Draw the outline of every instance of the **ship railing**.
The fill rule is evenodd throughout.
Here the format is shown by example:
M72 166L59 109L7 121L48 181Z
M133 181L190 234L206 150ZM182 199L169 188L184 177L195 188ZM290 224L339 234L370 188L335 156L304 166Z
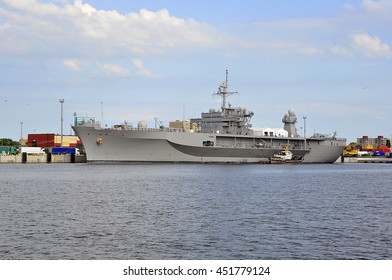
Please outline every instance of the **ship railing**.
M101 124L98 120L97 122L94 117L75 117L75 126L86 126L93 127L97 129L101 129Z
M158 132L163 130L159 128L141 128L129 126L124 127L114 126L109 130L127 131L137 131L154 132ZM109 129L108 127L107 129Z
M194 132L191 130L185 130L181 128L175 128L165 127L161 127L159 128L131 128L128 130L143 131L161 132L163 131L166 132L176 132L181 133Z
M153 132L157 132L162 131L162 129L156 128L133 128L129 130L138 131Z
M338 138L337 135L337 131L330 133L315 133L309 138L313 139L328 140L332 139L337 140L346 140L346 138Z

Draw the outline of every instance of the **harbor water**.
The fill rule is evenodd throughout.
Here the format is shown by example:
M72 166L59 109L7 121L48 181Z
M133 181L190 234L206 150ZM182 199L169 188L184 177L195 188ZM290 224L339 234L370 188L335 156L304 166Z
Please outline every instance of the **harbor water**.
M388 164L346 164L263 165L215 164L0 164L0 259L103 259L107 260L130 259L356 259L392 259L392 166Z

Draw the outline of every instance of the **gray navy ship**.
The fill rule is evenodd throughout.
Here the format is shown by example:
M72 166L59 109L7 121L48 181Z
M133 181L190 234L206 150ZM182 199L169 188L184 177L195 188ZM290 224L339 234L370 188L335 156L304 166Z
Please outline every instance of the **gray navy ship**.
M336 137L336 133L331 135L316 134L307 138L304 126L304 137L298 135L296 127L297 117L291 108L282 120L284 127L280 131L252 129L251 120L254 114L253 112L241 107L234 107L226 103L226 98L235 93L228 90L228 71L226 71L226 79L219 87L215 94L222 98L222 106L219 110L211 109L207 112L201 113L201 117L188 120L170 122L168 126L160 125L154 128L148 128L146 122L140 121L136 127L126 122L107 128L102 127L100 123L91 117L75 117L73 129L82 142L85 149L88 162L188 162L211 163L255 163L268 161L275 154L288 147L294 156L304 158L303 163L334 163L342 153L346 143L346 139Z

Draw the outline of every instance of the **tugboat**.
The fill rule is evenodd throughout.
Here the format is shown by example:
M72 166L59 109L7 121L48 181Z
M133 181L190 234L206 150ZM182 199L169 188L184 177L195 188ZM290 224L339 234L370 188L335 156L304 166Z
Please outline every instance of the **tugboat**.
M292 152L289 149L289 145L287 144L284 150L277 154L274 154L273 157L270 158L269 163L274 164L298 164L302 163L304 159L303 156L294 156Z

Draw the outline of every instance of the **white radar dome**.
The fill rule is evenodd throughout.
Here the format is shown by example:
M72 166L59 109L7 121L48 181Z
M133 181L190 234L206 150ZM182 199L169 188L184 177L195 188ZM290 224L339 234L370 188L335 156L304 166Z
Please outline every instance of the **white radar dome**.
M288 112L290 116L294 116L295 114L294 108L293 110L292 108L288 110Z
M138 129L146 129L147 127L147 123L144 121L139 121L138 124Z

